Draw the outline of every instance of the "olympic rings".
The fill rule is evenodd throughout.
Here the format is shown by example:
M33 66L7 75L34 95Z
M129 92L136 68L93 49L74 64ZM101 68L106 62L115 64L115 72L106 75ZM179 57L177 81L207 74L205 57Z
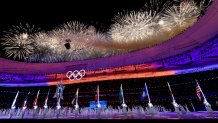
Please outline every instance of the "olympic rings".
M78 80L82 79L81 78L85 76L85 70L81 69L83 70L77 71L79 70L75 70L72 72L73 71L69 71L66 73L66 77L70 79L68 80L76 80L74 79Z

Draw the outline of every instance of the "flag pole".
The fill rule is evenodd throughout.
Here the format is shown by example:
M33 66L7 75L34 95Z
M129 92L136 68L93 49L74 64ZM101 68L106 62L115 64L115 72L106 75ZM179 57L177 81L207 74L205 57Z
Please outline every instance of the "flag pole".
M152 103L151 102L148 90L146 82L145 81L146 94L147 92L148 100L148 112L153 115L154 113L155 115L156 111L154 108Z
M76 105L78 105L78 98L79 88L77 88L76 97Z
M172 97L173 102L172 103L174 107L175 111L177 114L178 116L181 112L179 108L179 105L177 104L172 92L171 88L168 82L167 83Z
M29 91L24 101L24 104L22 108L24 110L27 108L26 105L28 97L30 93Z
M61 108L60 101L60 97L58 97L57 102L56 108L59 109Z
M16 108L15 104L19 93L19 91L18 91L11 106L11 109L15 109Z
M123 104L125 104L125 102L123 92L122 83L121 86L122 92L121 93L123 101Z
M175 102L175 98L174 97L170 86L168 82L167 82L171 95L173 102Z
M43 107L46 109L48 107L47 104L49 94L50 92L50 88L47 94L47 98L46 96L45 102Z
M101 107L99 99L99 85L97 85L97 107L100 108Z
M200 86L197 81L196 79L197 84L199 87L201 92L204 99L204 102L203 102L207 111L209 112L212 118L214 118L213 110L212 109L210 104L207 100Z
M122 82L120 88L122 98L122 102L121 106L126 108L127 106L125 103L125 101L123 93Z
M76 104L74 105L75 109L75 114L76 118L79 112L78 98L79 89L78 87L75 95L74 100L76 100Z
M74 106L76 110L77 109L79 108L78 101L78 97L79 89L78 87L74 98L72 102L72 106L75 99L76 101Z
M147 87L146 81L145 83L146 90L148 97L148 102L151 103L150 97L149 94Z
M38 105L37 107L37 102L40 90L39 89L36 97L34 101L33 107L35 108L33 109L37 109Z
M98 106L99 104L99 84L97 87L97 96Z
M194 112L196 112L196 111L192 103L191 104Z

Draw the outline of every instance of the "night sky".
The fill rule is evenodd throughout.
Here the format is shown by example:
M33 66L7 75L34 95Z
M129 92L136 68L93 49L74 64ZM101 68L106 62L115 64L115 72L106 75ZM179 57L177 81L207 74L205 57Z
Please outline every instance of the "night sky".
M1 17L0 22L1 33L3 30L7 30L13 25L17 25L21 22L22 23L26 23L33 24L37 27L39 27L43 30L50 30L54 27L68 21L78 20L79 21L86 24L91 24L99 28L108 28L111 23L112 23L111 19L119 12L135 10L141 9L148 0L91 0L57 0L53 1L49 0L50 1L44 0L33 0L25 1L21 2L21 0L17 1L10 1L4 2L1 0L0 5L0 13Z
M43 30L50 30L56 26L64 23L68 21L72 21L77 20L81 22L89 25L93 25L99 29L108 29L111 24L113 23L112 20L117 13L120 12L135 10L138 11L144 7L145 3L149 2L151 0L0 0L0 37L2 37L2 31L7 30L13 26L11 25L17 25L20 23L26 23L33 24L37 27L41 28ZM200 1L196 0L194 1Z

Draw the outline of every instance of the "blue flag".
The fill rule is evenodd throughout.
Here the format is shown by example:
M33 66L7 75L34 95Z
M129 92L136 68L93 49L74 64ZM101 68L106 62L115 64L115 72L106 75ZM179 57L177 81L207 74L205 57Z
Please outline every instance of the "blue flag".
M23 108L26 108L26 104L28 99L28 97L30 93L29 91L27 95L28 96L26 96L24 101L22 105Z
M146 83L145 83L141 97L141 100L145 100L143 99L148 96L147 92L147 88Z

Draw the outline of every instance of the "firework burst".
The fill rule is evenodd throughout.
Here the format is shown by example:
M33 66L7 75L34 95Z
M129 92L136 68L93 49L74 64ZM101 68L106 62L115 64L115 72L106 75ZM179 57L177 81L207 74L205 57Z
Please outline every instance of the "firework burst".
M35 29L34 26L30 26L29 24L25 24L25 25L20 24L17 26L12 26L12 28L8 30L10 31L5 31L5 34L3 38L2 39L4 42L1 43L4 48L2 49L5 50L5 54L7 57L11 57L14 59L23 60L27 60L34 52L35 47L33 39L33 36L35 32L39 31L39 29Z
M110 33L113 41L118 42L126 42L126 43L134 41L142 41L154 34L154 28L155 22L157 18L156 16L152 16L151 11L147 12L138 12L132 11L131 13L123 16L118 15L115 18L116 23L111 26Z
M175 35L180 33L186 29L194 24L197 20L200 15L200 11L198 7L194 1L192 0L188 0L190 1L183 1L178 5L180 6L173 5L172 7L168 7L164 12L162 15L162 17L159 22L160 23L162 24L163 29L167 29L166 30L171 32L174 34L171 36L175 36Z
M143 9L139 12L132 11L131 13L123 15L122 14L118 14L114 20L115 22L116 23L111 26L110 33L113 41L120 43L133 43L144 42L148 41L152 39L157 36L160 32L161 27L160 23L158 23L160 14L164 9L165 8L171 5L175 1L169 0L165 1L161 0L150 0L150 1L146 3Z

